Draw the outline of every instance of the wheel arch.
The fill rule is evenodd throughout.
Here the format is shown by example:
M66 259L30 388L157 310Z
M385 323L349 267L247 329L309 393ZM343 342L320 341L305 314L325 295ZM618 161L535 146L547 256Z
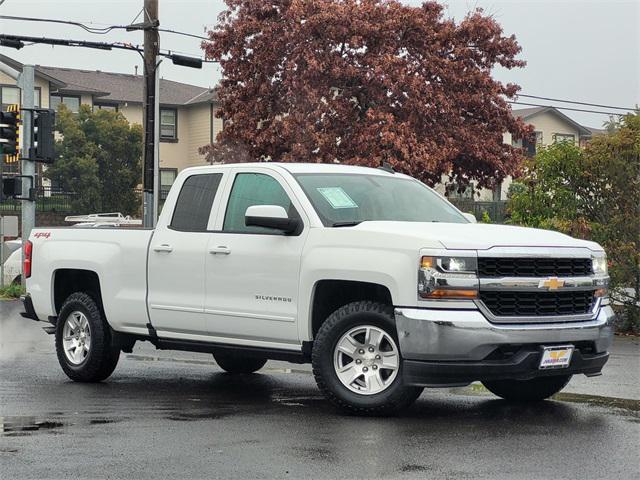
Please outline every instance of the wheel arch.
M314 285L311 302L310 315L310 338L314 338L319 328L330 315L339 308L353 302L367 300L378 302L386 305L393 306L393 300L391 290L385 285L378 283L353 280L333 279L325 279L317 281Z
M84 292L93 298L103 313L104 311L102 297L102 290L98 273L92 270L82 269L64 268L53 271L53 301L54 311L56 315L59 313L65 300L73 293L78 292Z

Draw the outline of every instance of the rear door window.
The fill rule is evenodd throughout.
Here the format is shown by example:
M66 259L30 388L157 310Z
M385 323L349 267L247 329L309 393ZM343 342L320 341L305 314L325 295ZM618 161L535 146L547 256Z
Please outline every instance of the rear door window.
M193 175L187 178L183 184L178 197L171 222L170 227L175 230L193 232L202 232L207 231L207 226L211 211L212 206L222 177L222 173L212 173L210 174L203 174Z

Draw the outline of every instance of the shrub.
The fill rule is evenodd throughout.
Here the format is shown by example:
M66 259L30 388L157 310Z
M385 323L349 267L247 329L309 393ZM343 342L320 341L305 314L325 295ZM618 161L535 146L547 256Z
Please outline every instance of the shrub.
M557 230L576 237L596 241L604 247L608 255L611 280L611 296L621 319L620 328L626 330L640 329L640 113L625 115L608 134L595 136L584 150L567 143L553 145L541 151L527 164L524 176L511 186L509 205L511 213L511 223L534 227Z

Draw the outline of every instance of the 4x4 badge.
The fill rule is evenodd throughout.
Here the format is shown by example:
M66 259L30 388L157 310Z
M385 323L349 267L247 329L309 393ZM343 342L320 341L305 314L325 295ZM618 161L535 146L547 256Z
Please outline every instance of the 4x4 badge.
M539 282L538 288L545 288L549 290L557 290L561 288L565 285L565 281L557 278L558 277L550 277L550 278L543 280Z

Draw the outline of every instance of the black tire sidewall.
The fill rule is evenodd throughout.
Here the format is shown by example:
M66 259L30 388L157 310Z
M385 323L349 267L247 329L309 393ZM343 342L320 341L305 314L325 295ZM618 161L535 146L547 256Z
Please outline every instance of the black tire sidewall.
M532 402L541 401L546 399L561 391L568 384L573 375L554 375L552 376L537 377L530 380L518 380L510 379L490 381L482 381L483 385L494 394L508 401L523 402Z
M56 325L55 338L57 356L62 369L72 380L89 382L103 380L104 372L109 369L106 364L116 362L120 354L111 345L110 335L100 309L94 299L84 293L74 293L67 298L60 311ZM88 355L83 362L77 365L72 364L66 357L62 340L63 336L64 325L69 315L75 311L80 311L85 315L89 324L91 339L91 343Z
M399 394L404 394L405 387L402 378L402 360L392 308L370 302L368 306L356 311L349 309L353 304L343 307L330 316L321 328L315 342L312 356L314 372L319 374L323 383L340 401L356 408L367 409L384 409L393 404L397 403ZM350 390L342 384L335 371L333 359L336 344L342 335L353 328L367 325L375 326L382 329L391 336L396 344L400 358L399 367L396 377L390 386L380 393L369 395L358 394Z
M230 353L214 353L213 356L218 366L228 373L235 374L248 374L253 373L263 368L267 361L265 358L253 357L245 357L240 354Z

